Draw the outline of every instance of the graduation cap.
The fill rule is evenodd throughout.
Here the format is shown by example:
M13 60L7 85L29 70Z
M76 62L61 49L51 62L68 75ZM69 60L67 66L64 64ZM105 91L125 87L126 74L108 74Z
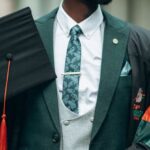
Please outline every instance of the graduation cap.
M7 142L6 138L7 133L6 126L6 98L8 98L25 91L29 89L51 80L55 78L55 74L52 67L42 42L35 24L31 13L30 8L24 8L24 9L4 17L0 18L0 103L4 102L1 126L0 133L0 150L7 150Z

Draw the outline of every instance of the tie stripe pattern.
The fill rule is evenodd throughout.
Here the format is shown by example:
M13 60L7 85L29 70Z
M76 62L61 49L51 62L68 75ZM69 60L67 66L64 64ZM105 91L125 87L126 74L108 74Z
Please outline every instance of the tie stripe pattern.
M70 109L72 111L76 113L78 113L78 100L79 94L78 96L79 83L80 75L75 73L77 72L80 72L81 56L81 44L79 39L79 35L82 34L82 31L78 25L75 25L70 31L70 40L68 45L66 58L65 65L65 70L64 68L65 73L63 81L63 86L62 99L66 107Z

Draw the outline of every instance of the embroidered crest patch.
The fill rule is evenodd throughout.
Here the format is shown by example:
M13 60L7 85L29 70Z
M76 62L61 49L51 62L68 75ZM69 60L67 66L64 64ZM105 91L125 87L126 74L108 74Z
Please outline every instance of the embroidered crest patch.
M145 95L142 89L140 88L135 99L136 104L137 103L141 103L145 96Z
M138 91L137 95L134 99L134 102L132 110L133 108L133 119L136 120L140 120L141 116L143 115L142 106L141 107L143 99L145 98L145 94L143 90L142 89L141 87Z

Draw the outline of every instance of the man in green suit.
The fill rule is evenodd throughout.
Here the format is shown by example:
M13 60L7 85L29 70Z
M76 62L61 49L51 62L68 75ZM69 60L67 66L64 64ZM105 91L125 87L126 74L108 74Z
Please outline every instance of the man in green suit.
M150 94L150 82L149 78L150 68L150 48L150 33L140 28L135 27L112 16L100 8L100 5L107 4L112 0L65 0L61 3L60 7L49 14L37 20L36 24L48 55L56 74L57 78L50 82L26 92L15 98L11 105L11 109L8 112L10 118L14 121L10 123L11 132L9 131L10 138L9 145L9 150L116 150L135 149L146 149L145 143L134 143L133 139L137 128L143 113L149 104Z

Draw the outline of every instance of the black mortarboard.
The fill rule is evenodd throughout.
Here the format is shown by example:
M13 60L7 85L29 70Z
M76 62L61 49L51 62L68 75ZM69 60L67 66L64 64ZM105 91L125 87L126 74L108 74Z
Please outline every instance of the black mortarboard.
M8 93L7 96L8 97L12 96L28 89L35 86L52 79L55 78L55 74L52 68L45 49L44 48L32 16L31 13L30 8L26 8L19 11L4 17L0 19L0 100L1 102L3 96L6 77L6 73L8 61L8 59L12 59L11 63L9 79Z
M48 57L41 40L29 8L26 8L7 16L0 19L0 102L4 101L3 102L3 107L2 118L0 126L0 150L7 150L7 135L6 114L6 101L7 97L10 97L25 91L29 89L51 80L55 78L55 74L53 70Z

